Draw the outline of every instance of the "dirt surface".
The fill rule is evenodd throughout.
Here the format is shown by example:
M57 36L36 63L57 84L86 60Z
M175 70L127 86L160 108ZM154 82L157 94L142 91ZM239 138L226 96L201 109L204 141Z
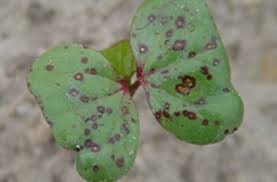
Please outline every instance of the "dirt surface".
M207 0L214 14L215 19L231 58L233 80L245 103L245 117L243 125L238 132L219 144L203 147L187 144L178 140L163 130L155 121L146 104L142 90L135 97L141 120L141 146L134 166L128 175L119 181L124 182L248 182L277 182L277 176L277 50L277 0ZM73 154L62 149L56 145L36 103L26 89L25 76L35 58L47 49L62 42L78 42L97 49L105 48L116 41L128 36L129 27L132 16L140 0L85 0L81 1L71 0L0 0L0 129L0 182L83 182L74 169Z

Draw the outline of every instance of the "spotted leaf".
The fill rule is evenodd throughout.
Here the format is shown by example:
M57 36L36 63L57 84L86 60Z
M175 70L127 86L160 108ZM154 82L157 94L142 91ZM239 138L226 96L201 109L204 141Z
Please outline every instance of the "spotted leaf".
M72 44L59 46L49 50L36 60L28 77L29 88L40 104L44 116L52 128L53 133L58 144L67 149L76 151L76 162L77 170L83 178L90 182L107 181L114 181L128 172L134 161L138 144L138 123L137 112L126 87L123 81L118 81L118 76L107 59L100 53L93 50L84 49L78 45L73 45Z
M132 26L131 41L132 48L137 62L137 75L144 88L152 111L156 118L164 128L181 139L188 142L198 144L206 144L215 143L222 140L227 135L236 131L241 124L243 113L243 106L241 98L235 90L230 80L230 70L227 56L222 41L204 0L146 0L139 8L134 18Z

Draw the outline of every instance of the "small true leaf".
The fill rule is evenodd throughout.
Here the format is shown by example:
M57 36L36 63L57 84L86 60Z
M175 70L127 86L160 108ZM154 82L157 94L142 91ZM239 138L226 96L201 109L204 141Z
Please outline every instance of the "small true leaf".
M133 19L131 43L138 67L138 76L142 83L145 89L151 109L156 118L165 129L171 132L181 139L196 144L208 144L217 142L221 140L227 135L237 130L241 123L243 114L243 105L241 99L231 83L230 78L230 70L227 56L216 27L210 15L204 0L145 0Z
M84 49L78 45L73 45L69 44L56 47L48 51L36 60L28 77L29 88L40 104L44 115L51 126L57 143L67 149L78 152L76 155L76 166L81 176L89 182L109 181L114 181L128 172L134 161L138 144L138 130L139 132L137 112L129 94L123 89L121 84L117 82L119 75L117 75L107 59L102 54L92 50Z
M127 79L131 78L134 73L136 69L135 60L132 51L129 41L130 40L123 40L109 48L102 51L103 55L109 60L114 69L117 73L118 74L124 78L121 79Z

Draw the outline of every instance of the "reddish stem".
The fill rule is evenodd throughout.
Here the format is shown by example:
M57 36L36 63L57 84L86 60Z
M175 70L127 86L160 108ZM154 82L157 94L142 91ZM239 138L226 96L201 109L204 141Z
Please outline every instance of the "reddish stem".
M133 97L133 95L134 95L141 84L142 83L138 80L136 80L132 85L131 84L129 88L131 97Z

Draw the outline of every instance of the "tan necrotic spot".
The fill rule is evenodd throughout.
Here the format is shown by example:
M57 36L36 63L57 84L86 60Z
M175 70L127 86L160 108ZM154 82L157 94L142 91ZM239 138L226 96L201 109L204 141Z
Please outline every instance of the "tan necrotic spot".
M185 49L186 45L186 40L176 40L172 47L173 50L176 51L181 51Z
M74 79L78 81L83 81L84 79L84 77L82 73L78 73L74 75Z
M88 58L86 57L82 57L81 59L81 63L86 64L88 62Z
M50 72L51 71L54 69L54 65L53 64L50 64L46 65L46 70Z
M148 47L146 45L142 44L139 46L139 52L143 54L148 52Z
M116 158L115 164L116 162L116 166L119 168L122 168L124 165L124 161L125 163L124 158L118 158L117 160Z
M217 48L217 46L216 37L214 36L213 35L210 41L210 42L207 43L205 47L206 50L211 50Z
M186 21L185 23L185 17L181 16L178 16L176 22L176 23L177 28L181 29L179 28L184 28L185 26Z
M176 91L181 94L185 95L189 94L190 90L191 89L187 87L183 84L180 84L176 85Z

